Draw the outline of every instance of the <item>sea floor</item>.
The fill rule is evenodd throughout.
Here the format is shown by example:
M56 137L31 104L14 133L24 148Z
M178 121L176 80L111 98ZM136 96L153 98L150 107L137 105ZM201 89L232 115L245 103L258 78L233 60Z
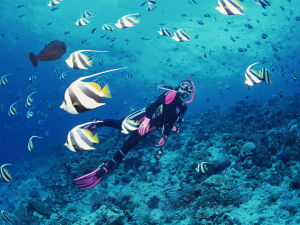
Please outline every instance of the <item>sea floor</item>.
M149 136L143 144L138 146L129 153L124 163L106 177L94 188L82 191L77 188L71 180L94 169L102 162L108 159L119 149L126 137L115 130L103 133L99 129L99 135L102 142L95 151L74 153L61 146L55 146L45 151L45 155L37 159L24 161L13 167L19 168L13 172L13 182L0 184L0 209L15 215L16 224L45 225L144 225L157 225L170 224L174 225L217 224L269 225L300 224L300 94L291 97L275 98L265 101L247 100L238 102L230 108L222 109L217 107L185 120L180 134L172 135L160 160L153 159L156 150L153 144L159 137L154 134ZM195 169L200 162L221 162L221 166L205 173L197 172ZM7 223L0 220L1 225Z

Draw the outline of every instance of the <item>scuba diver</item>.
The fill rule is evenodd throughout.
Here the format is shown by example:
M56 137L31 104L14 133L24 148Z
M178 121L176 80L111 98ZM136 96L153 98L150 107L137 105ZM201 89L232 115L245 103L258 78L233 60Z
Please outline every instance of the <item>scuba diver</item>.
M121 163L128 152L148 135L152 131L156 129L161 130L161 137L155 146L160 148L154 158L159 159L163 149L171 130L177 133L179 133L182 120L187 108L186 103L190 103L194 100L195 86L193 82L189 79L188 79L181 82L179 86L175 88L168 86L158 86L159 89L166 90L167 92L161 95L152 103L147 107L131 114L125 118L119 120L107 119L109 120L98 121L90 124L84 128L94 132L98 128L104 126L116 128L121 130L121 132L126 134L131 133L129 137L125 142L119 151L116 152L112 159L102 164L92 172L73 180L78 185L80 189L86 189L91 188L98 184L105 175ZM191 98L186 101L187 98Z

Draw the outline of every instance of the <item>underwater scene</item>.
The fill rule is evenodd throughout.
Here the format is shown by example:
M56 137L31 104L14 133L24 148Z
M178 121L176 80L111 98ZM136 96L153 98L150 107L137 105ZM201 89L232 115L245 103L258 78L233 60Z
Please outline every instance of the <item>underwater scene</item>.
M300 224L300 12L300 0L84 0L2 0L0 4L1 9L0 32L1 65L0 82L0 225L215 225L289 225Z

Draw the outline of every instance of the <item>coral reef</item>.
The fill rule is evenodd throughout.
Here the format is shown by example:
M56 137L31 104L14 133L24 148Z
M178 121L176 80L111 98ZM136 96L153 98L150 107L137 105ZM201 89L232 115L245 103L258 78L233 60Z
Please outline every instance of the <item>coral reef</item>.
M201 224L240 224L247 225L262 224L299 224L300 218L300 163L300 128L300 94L283 100L275 98L265 102L259 101L241 101L227 109L217 108L203 112L184 121L181 134L172 136L160 161L155 160L152 140L156 136L151 134L147 141L130 152L125 162L93 189L81 191L72 183L72 179L93 169L115 152L109 151L111 144L118 142L115 131L107 131L104 141L95 152L73 154L62 149L47 157L47 163L43 163L43 159L30 161L19 167L24 168L16 172L14 182L0 186L0 192L9 194L1 196L0 207L16 215L21 224L41 225L59 224L66 225L100 225L180 224L184 225ZM221 165L215 172L204 174L195 170L196 164L203 161L213 162ZM43 164L40 170L32 170L38 167Z

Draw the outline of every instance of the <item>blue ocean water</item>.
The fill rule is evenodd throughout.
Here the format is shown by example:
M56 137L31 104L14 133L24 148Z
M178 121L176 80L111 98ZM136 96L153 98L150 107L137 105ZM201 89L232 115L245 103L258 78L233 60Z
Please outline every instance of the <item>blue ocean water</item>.
M46 161L62 151L70 157L77 157L64 146L68 131L74 126L90 121L94 118L105 119L109 118L118 119L144 107L164 92L156 88L160 84L176 86L189 76L196 85L195 101L189 105L185 117L187 121L208 110L216 111L220 109L224 110L242 100L246 102L256 99L266 102L271 99L280 101L285 106L285 100L299 92L300 60L300 0L272 0L270 6L265 9L252 0L244 0L240 2L245 8L245 15L224 15L216 10L217 0L157 0L156 11L147 11L147 4L142 4L144 0L111 0L107 1L93 0L77 1L65 0L53 7L47 7L48 1L34 0L30 1L18 0L0 2L1 14L0 24L1 76L9 73L7 84L0 86L0 133L0 164L11 163L10 173L18 173L18 163L24 165L27 161L42 160ZM120 67L127 67L121 71L109 73L99 77L99 81L109 84L112 94L112 99L105 99L106 105L78 115L72 115L59 108L63 100L66 88L78 77ZM38 54L44 46L54 40L63 41L67 46L67 53L58 60L46 62L40 62L37 68L33 67L28 58L29 51ZM109 51L105 53L94 53L93 65L87 70L78 70L67 67L65 61L71 53L82 49ZM261 62L261 66L269 69L273 84L268 86L265 82L250 87L244 84L246 67L255 62ZM102 30L101 26L106 23L115 24L122 16L134 13L140 13L139 22L135 27L117 30L113 32ZM186 42L176 42L172 38L160 36L157 31L162 27L174 29L185 29L192 39ZM26 119L27 109L24 105L28 94L34 90L38 91L33 97L34 117ZM87 26L76 26L74 23L86 9L94 15ZM30 152L27 148L28 140L33 134L43 138L34 140L34 149ZM17 115L9 117L7 113L11 104L17 100ZM7 206L2 210L12 209L12 203L0 201L2 207ZM197 128L197 120L188 124L187 129ZM69 72L64 81L58 78L64 71ZM28 79L31 75L38 77L33 85ZM67 163L65 158L57 158L57 163ZM19 193L5 193L0 195L15 195ZM100 146L105 141L100 135ZM101 134L111 131L104 129ZM72 177L67 181L72 185ZM59 221L51 224L64 224ZM8 184L0 182L1 187ZM285 96L279 97L280 91ZM98 165L93 164L90 170ZM65 224L76 224L71 221ZM26 175L21 179L27 180ZM99 61L104 61L100 66Z

